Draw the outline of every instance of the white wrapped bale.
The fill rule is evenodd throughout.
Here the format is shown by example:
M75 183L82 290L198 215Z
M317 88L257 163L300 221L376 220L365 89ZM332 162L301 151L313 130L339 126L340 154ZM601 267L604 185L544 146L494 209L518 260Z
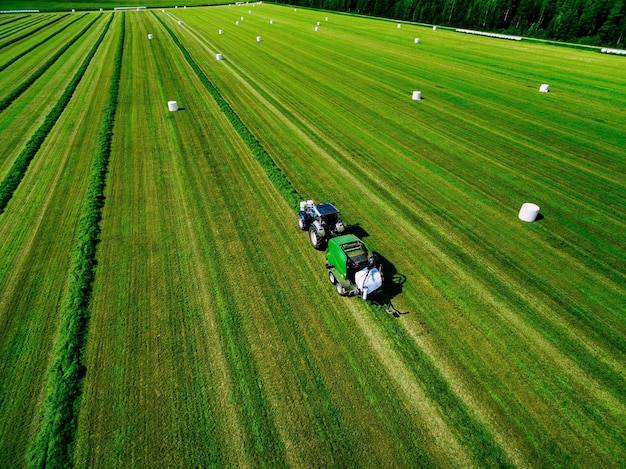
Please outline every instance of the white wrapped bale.
M539 206L533 203L524 203L521 207L520 211L518 216L521 221L531 222L535 221L538 215L540 208Z

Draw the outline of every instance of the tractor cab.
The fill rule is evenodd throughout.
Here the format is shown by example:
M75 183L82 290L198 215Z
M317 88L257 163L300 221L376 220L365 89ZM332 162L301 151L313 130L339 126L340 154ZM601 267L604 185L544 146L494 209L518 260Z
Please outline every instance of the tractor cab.
M342 221L339 217L339 212L331 202L316 203L312 200L300 202L300 210L298 214L298 226L305 232L308 228L311 243L314 248L319 250L323 249L328 238L338 236L344 232L345 228Z

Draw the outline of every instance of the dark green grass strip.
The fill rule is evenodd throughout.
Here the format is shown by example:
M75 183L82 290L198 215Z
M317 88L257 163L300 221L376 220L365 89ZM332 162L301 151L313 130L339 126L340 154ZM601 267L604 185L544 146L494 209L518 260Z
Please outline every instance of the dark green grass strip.
M81 80L103 37L102 35L100 39L92 49L72 79L68 84L64 92L58 101L46 117L43 123L31 137L16 159L3 180L0 184L0 214L2 214L13 195L23 178L30 163L52 129L69 102L80 81ZM98 18L98 17L87 26L74 40L84 33Z
M25 21L19 24L13 25L7 28L3 28L0 34L0 39L3 40L14 35L14 34L19 33L29 28L39 24L49 19L50 17L37 16L39 17L33 17L29 19L25 19Z
M21 58L49 40L59 34L70 26L74 23L82 18L81 16L72 21L57 31L48 36L28 49L17 55L4 64L0 66L0 72L1 72Z
M512 467L512 463L506 459L506 457L491 435L483 425L473 419L464 403L456 396L447 383L437 370L428 356L416 347L414 342L405 329L398 321L379 321L385 333L398 351L404 357L416 380L422 384L430 398L442 408L442 416L464 447L470 450L478 467ZM372 306L373 314L380 314L380 310Z
M204 73L187 50L172 31L154 11L152 13L168 32L193 70L216 102L231 124L246 144L254 156L261 165L269 178L285 199L289 205L295 209L303 199L299 194L293 185L260 143Z
M28 37L41 30L48 27L53 24L59 21L69 14L65 14L67 15L60 16L45 24L24 34L14 38L0 45L0 50L23 39Z
M13 22L30 17L32 15L26 15L24 16L18 16L14 18L12 18L6 21L0 23L0 27L2 27Z
M22 94L70 48L78 39L84 35L87 31L99 18L99 16L97 16L81 31L76 35L62 47L36 71L32 74L9 94L9 95L0 102L0 112L4 111L10 104Z
M77 241L72 252L72 261L67 290L61 310L59 330L55 341L51 365L49 369L45 400L42 407L42 418L38 432L29 449L29 466L37 468L52 467L71 467L78 415L78 399L81 393L84 371L81 359L87 331L88 311L96 265L96 249L99 237L101 213L104 205L104 191L118 97L123 50L125 17L122 15L122 25L107 104L104 110L98 136L96 151L90 171L86 196L77 231ZM112 14L107 25L85 61L87 65L104 39L113 18Z

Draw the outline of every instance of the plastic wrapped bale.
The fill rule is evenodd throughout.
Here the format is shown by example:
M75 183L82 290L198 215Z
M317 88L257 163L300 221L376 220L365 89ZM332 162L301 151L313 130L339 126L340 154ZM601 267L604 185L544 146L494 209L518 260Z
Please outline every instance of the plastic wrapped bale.
M176 111L178 110L178 106L176 101L168 101L168 107L169 111Z
M536 220L539 212L540 208L539 206L533 203L524 203L521 207L520 211L518 216L520 220L528 222L532 222Z

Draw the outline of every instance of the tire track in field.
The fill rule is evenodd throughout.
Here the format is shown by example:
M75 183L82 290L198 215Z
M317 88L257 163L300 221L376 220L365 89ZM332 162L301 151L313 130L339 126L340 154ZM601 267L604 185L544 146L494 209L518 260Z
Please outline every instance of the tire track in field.
M537 348L545 351L547 357L554 361L565 374L575 378L579 383L594 391L595 396L620 412L624 413L624 407L614 396L602 390L596 381L581 370L579 366L571 359L562 354L557 348L546 340L542 335L524 321L513 314L506 314L502 309L498 299L489 293L480 280L465 274L459 279L477 291L483 292L483 301L496 310L501 317L511 325L513 330L517 329L516 333L526 341L534 344ZM389 205L379 196L373 194L364 183L356 178L327 152L262 95L250 84L255 82L240 68L230 60L224 64L231 72L260 102L308 145L343 177L349 180L356 187L376 206L389 209ZM415 228L405 227L410 237L419 240L432 255L453 272L464 272L464 269L442 251L432 242ZM328 146L348 160L354 163L346 152L326 139L322 132L304 118L300 118L300 123ZM206 45L214 47L209 41L201 37L185 24L184 27L204 49L213 54L215 52ZM453 243L449 233L440 233L449 243ZM281 104L283 108L289 108L274 96L274 100ZM517 454L520 452L508 450L508 454ZM265 88L265 93L272 96ZM257 84L258 89L264 88ZM463 394L458 397L463 400ZM512 284L511 278L507 281ZM401 216L400 212L395 215ZM525 301L529 300L527 295Z

